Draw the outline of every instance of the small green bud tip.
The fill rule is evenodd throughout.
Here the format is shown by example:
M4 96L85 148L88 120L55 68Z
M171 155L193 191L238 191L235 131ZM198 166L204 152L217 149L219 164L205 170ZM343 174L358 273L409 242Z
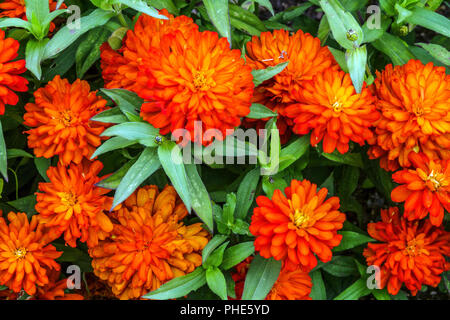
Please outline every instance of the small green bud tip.
M405 36L408 35L409 31L409 29L406 25L402 25L404 26L400 27L399 31L401 36Z
M354 30L350 29L350 31L349 29L347 33L346 36L347 34L347 39L351 41L356 41L358 39L358 35Z
M164 140L162 136L156 136L155 139L156 142L159 146L163 141Z

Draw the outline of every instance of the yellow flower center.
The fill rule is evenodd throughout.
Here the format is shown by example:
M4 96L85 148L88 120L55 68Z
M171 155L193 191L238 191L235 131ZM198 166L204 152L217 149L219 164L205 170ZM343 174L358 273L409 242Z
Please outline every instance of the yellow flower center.
M428 176L427 179L432 185L434 187L434 191L438 191L441 187L446 186L449 184L444 174L440 172L434 172L434 170L432 170Z
M408 241L407 246L405 249L405 251L406 255L414 257L421 254L422 253L422 249L420 248L418 243L417 243L416 239L411 239L413 240Z
M18 260L25 258L25 257L27 253L26 249L22 247L17 249L13 251L15 258Z
M68 207L73 207L77 203L77 199L75 195L71 192L64 192L57 194L60 196L62 204Z
M67 127L71 126L71 122L73 118L72 112L70 110L67 110L60 112L60 117L59 119L62 124L66 127Z
M421 107L423 106L414 106L413 109L414 114L418 117L419 117L423 116L424 112L423 108Z
M310 219L310 216L304 212L298 209L295 209L295 212L293 216L292 215L292 220L296 227L300 228L304 228L308 226L308 223Z
M334 112L339 113L342 111L343 107L343 105L338 101L336 101L332 106L332 107L334 111Z
M204 91L208 90L215 85L214 81L208 77L208 76L205 72L201 71L194 71L193 74L193 81L194 87L198 90Z

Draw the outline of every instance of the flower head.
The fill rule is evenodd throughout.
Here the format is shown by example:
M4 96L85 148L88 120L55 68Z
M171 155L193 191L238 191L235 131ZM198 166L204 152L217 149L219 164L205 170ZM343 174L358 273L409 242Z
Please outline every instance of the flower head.
M423 284L435 287L439 284L443 272L450 269L444 257L450 255L450 233L441 228L434 227L429 220L417 221L408 221L404 218L400 218L398 208L390 208L381 212L382 221L368 224L368 234L381 243L369 243L363 253L368 265L374 265L380 267L380 288L387 287L388 292L393 295L397 294L403 283L414 296Z
M89 253L93 259L92 264L95 273L99 278L108 282L114 294L122 299L132 299L141 297L145 293L158 289L160 285L174 278L191 272L202 263L201 251L208 242L208 232L201 227L201 223L185 226L181 221L187 214L187 210L173 187L168 186L159 192L157 186L149 186L139 189L111 214L115 226L110 237L100 242L97 246L90 248Z
M354 141L362 146L367 139L372 138L373 134L370 128L373 122L378 119L379 115L375 107L375 99L368 88L363 87L361 94L356 93L349 74L330 68L314 76L312 80L304 81L301 89L293 91L293 95L299 103L290 104L285 110L285 114L293 120L294 124L293 129L294 133L303 135L309 133L312 129L311 140L311 145L315 146L323 139L323 152L330 153L336 149L341 153L347 152L349 148L349 141Z
M264 196L259 196L256 200L258 206L254 210L250 227L250 231L255 237L255 249L265 258L273 257L277 260L283 260L283 267L292 272L300 267L303 271L309 271L317 265L316 255L321 261L326 262L330 261L332 257L331 249L340 243L342 236L337 234L337 230L341 229L345 220L345 214L339 212L339 198L333 197L326 199L328 191L325 187L317 191L317 186L306 180L300 181L292 179L291 186L285 189L285 196L278 188L270 199Z
M430 220L433 225L437 226L441 226L444 216L444 209L450 212L450 160L430 160L423 154L417 154L413 151L409 155L409 160L412 164L413 168L395 172L392 177L394 181L401 184L393 190L391 194L392 200L398 202L405 202L404 207L405 208L404 215L409 220L424 219L430 212Z
M198 26L194 23L192 19L186 16L181 16L175 17L169 14L165 8L158 13L169 18L167 20L157 19L149 16L145 14L141 14L137 20L133 30L128 31L123 45L118 51L114 51L107 42L101 46L101 66L106 88L121 88L134 91L139 95L139 87L135 87L137 81L139 70L139 66L145 63L156 58L152 56L150 48L158 48L164 35L177 31L187 34L194 30L198 30Z
M19 43L17 40L10 38L5 38L5 32L0 29L0 115L5 114L5 104L12 105L16 105L20 99L13 91L23 92L27 91L28 80L18 75L26 71L25 64L26 64L24 59L12 61L18 57Z
M48 270L52 269L59 270L60 266L54 261L61 256L62 252L57 252L54 246L48 243L54 240L53 236L45 230L43 226L38 225L37 217L33 216L30 223L25 213L15 213L11 212L8 214L9 226L6 222L4 218L0 216L0 285L5 285L16 293L23 289L27 294L32 295L36 293L37 287L41 287L49 283Z
M88 82L78 79L72 84L58 75L43 88L38 89L34 94L35 102L25 105L26 112L24 116L24 124L32 128L28 132L28 146L34 149L35 156L49 158L58 155L63 165L68 165L72 162L79 164L85 158L89 158L101 143L100 135L105 129L106 124L96 122L89 120L96 114L105 110L107 101L97 96L95 91L91 92Z
M77 239L83 242L87 242L88 246L92 246L97 245L99 239L104 239L107 234L112 231L113 225L103 210L109 210L112 204L112 199L104 195L111 190L101 188L94 185L101 180L97 175L103 167L100 161L87 162L77 165L73 164L67 168L61 164L56 167L50 167L47 172L50 182L46 183L39 183L39 189L41 192L37 194L37 200L36 209L39 214L39 222L49 228L51 232L58 236L64 233L64 240L71 246L75 248Z
M333 56L327 47L322 47L319 39L300 30L291 36L287 30L276 30L272 32L262 32L259 37L254 36L246 45L246 63L253 69L265 69L287 61L288 65L279 73L270 79L265 81L255 89L254 102L262 104L278 113L282 129L281 136L283 141L287 142L290 134L289 126L292 126L292 120L285 117L285 108L291 103L296 103L293 92L300 89L304 81L312 79L314 75L318 74L331 67L337 69L338 66ZM254 120L252 119L245 119L245 125L250 126L263 127L265 122L269 119Z
M375 137L368 142L373 145L369 150L369 157L374 158L381 158L380 165L387 170L395 170L399 167L409 167L411 164L407 155L412 151L425 153L429 159L450 159L450 75L446 75L445 67L436 67L431 63L424 65L418 60L410 60L407 64L400 66L387 65L384 71L378 72L375 82L375 89L377 97L377 107L381 114L381 118L375 123Z
M312 285L311 278L308 273L298 269L293 271L289 271L282 269L278 277L271 290L265 299L268 300L311 300L310 296ZM251 261L252 261L253 257L249 257L235 267L235 271L232 275L232 277L235 282L235 288L236 298L240 300L241 299L244 287L246 275Z

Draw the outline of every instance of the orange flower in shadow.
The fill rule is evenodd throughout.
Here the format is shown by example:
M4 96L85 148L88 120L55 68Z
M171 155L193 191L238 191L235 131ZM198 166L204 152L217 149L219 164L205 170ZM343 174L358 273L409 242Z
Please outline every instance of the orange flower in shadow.
M370 128L374 121L378 120L379 115L375 107L375 99L368 88L364 86L360 94L356 93L350 75L338 70L330 68L314 76L312 80L304 81L301 89L293 90L293 95L299 103L290 104L285 110L285 114L293 120L294 124L293 129L294 133L301 135L308 134L312 129L311 138L311 145L315 146L323 139L323 152L330 153L336 149L341 153L346 153L349 148L349 142L353 141L362 146L366 140L372 138L373 134Z
M423 219L429 214L430 221L435 226L441 226L444 216L444 209L450 212L450 160L430 160L423 154L417 154L413 151L409 155L409 160L414 167L411 169L404 169L393 174L392 179L401 185L392 190L391 197L394 202L405 202L404 207L404 216L409 220Z
M181 221L187 214L187 210L173 187L167 186L159 193L157 186L148 186L139 189L122 204L110 214L115 225L110 237L101 242L96 246L89 249L89 254L93 259L92 264L95 274L102 280L107 281L115 295L121 299L132 299L139 298L150 291L158 289L160 285L174 278L191 272L202 263L201 251L208 242L208 232L202 228L201 223L185 226Z
M339 198L333 197L326 199L328 191L325 187L317 191L317 186L306 180L300 181L292 179L291 186L285 189L285 196L278 188L270 199L265 196L259 196L256 200L258 206L254 210L250 227L250 231L256 238L254 243L255 249L265 258L273 257L277 260L282 260L285 270L294 271L300 267L303 271L309 271L317 265L316 255L321 261L326 262L330 261L332 257L331 249L340 243L342 236L337 234L337 230L341 229L345 220L345 214L339 212Z
M299 269L293 271L289 271L282 269L277 279L269 293L264 300L311 300L310 296L312 285L311 278L307 272L302 271ZM246 259L235 267L235 271L232 275L232 277L235 282L235 291L237 300L241 300L244 288L245 280L249 266L253 258L252 256Z
M5 32L0 29L0 115L5 114L5 104L12 105L16 105L20 99L13 91L23 92L27 91L28 80L18 75L26 71L25 65L26 63L24 59L12 61L18 57L19 43L17 40L10 38L5 38Z
M442 159L446 160L450 159L450 75L446 75L445 67L436 67L431 63L424 65L418 60L410 60L407 64L400 66L387 65L384 71L378 72L375 82L375 90L378 98L377 107L381 114L381 118L375 123L375 136L369 142L372 146L369 150L369 155L371 159L380 158L380 166L385 169L395 171L399 166L404 168L412 166L407 155L412 151L425 153L430 160Z
M48 273L48 269L60 270L60 265L54 261L61 256L62 252L57 252L54 246L49 243L55 239L51 234L46 231L42 225L38 225L37 217L33 216L30 223L25 213L17 213L10 212L8 215L9 225L7 224L0 211L0 285L4 285L11 289L13 292L18 293L23 289L28 295L34 295L38 287L46 286L49 282Z
M25 105L26 112L24 116L24 124L33 128L25 132L29 135L28 137L28 146L34 149L35 156L49 158L58 155L60 160L64 165L68 165L72 162L79 164L85 158L89 158L101 143L100 134L105 130L106 124L96 122L89 120L98 113L107 109L106 105L107 101L96 95L96 91L91 92L88 82L78 79L72 84L58 75L43 88L38 89L34 94L35 102Z
M68 245L75 248L77 239L83 242L87 242L88 246L93 246L97 245L99 239L103 240L108 233L112 231L113 226L110 220L103 210L110 210L112 203L112 198L105 196L110 190L97 187L95 184L101 180L97 175L102 170L103 166L100 161L90 162L87 161L82 164L77 165L73 164L68 168L59 163L57 167L50 167L47 172L50 182L46 183L39 183L39 189L41 192L37 194L37 203L35 207L38 213L39 223L44 224L57 237L64 233L64 239Z
M407 221L404 217L400 218L398 208L393 207L386 210L381 210L382 221L368 224L368 234L381 243L369 243L363 253L368 265L378 266L380 270L380 288L387 287L388 292L393 295L397 294L403 283L415 296L424 284L435 287L440 283L442 273L450 269L450 265L444 258L450 255L450 233L445 231L442 227L438 228L432 225L429 220L415 221Z
M253 102L262 104L278 113L282 139L285 143L289 139L290 133L289 127L292 125L292 120L285 117L285 108L290 104L296 102L293 92L300 90L304 81L308 80L312 80L313 76L322 72L330 67L337 69L339 68L333 56L327 47L322 47L319 39L300 30L291 36L287 30L275 30L271 32L262 32L259 37L253 36L246 46L246 62L253 70L264 69L285 62L289 62L287 66L279 73L270 79L265 81L255 89L255 93ZM256 120L245 118L244 126L262 128L268 119Z

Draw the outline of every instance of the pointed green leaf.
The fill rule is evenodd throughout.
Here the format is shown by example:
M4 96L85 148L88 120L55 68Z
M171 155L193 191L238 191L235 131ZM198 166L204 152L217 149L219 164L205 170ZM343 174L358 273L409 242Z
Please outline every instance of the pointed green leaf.
M223 300L227 300L227 286L225 278L222 272L216 267L212 268L208 268L206 271L206 281L210 289Z
M273 258L267 259L260 257L262 256L257 255L252 261L247 274L244 286L244 290L242 296L242 300L261 300L265 299L265 298L272 288L279 275L281 268L281 261L277 261Z
M231 268L240 263L248 257L254 253L254 245L252 240L247 242L243 242L233 246L226 249L224 253L222 262L221 267L223 270L227 270Z
M208 16L210 17L211 21L214 25L222 37L226 37L231 47L231 30L230 21L228 0L203 0L203 3L207 11Z

